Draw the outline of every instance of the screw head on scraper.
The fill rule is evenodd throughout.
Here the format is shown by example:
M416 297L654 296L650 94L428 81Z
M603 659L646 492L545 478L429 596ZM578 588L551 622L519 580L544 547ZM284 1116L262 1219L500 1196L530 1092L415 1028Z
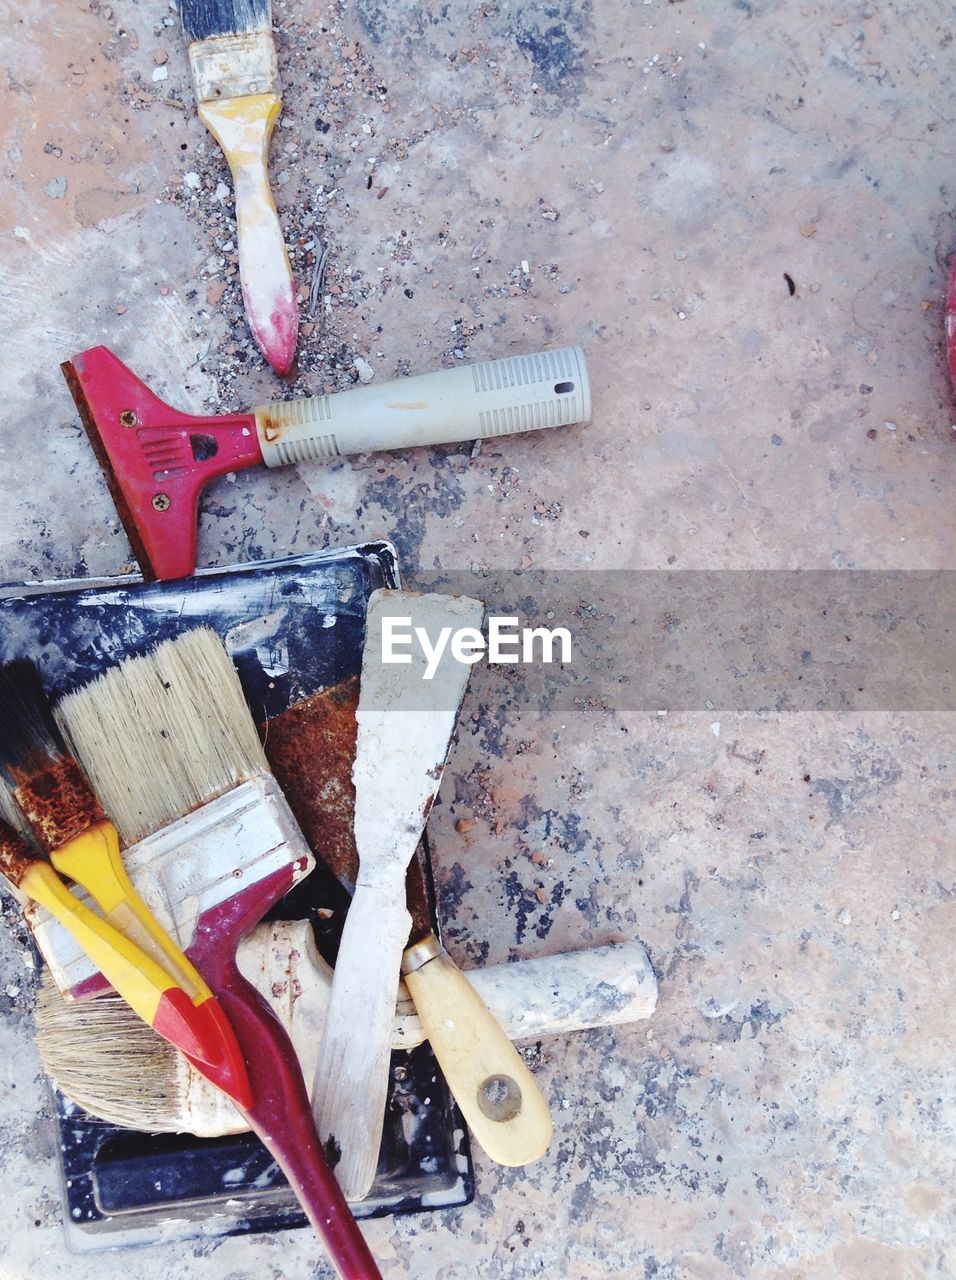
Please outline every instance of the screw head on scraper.
M210 480L228 472L262 464L254 413L204 417L185 414L164 403L105 346L86 350L61 366L88 436L100 464L142 573L147 580L168 580L191 575L196 565L198 503L201 491Z

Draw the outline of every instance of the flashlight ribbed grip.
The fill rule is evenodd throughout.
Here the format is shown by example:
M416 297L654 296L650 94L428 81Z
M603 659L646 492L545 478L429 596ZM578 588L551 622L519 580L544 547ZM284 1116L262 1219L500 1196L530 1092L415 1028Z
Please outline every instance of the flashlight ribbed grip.
M589 421L591 412L590 391L583 350L575 347L473 364L320 397L270 404L256 410L259 440L265 465L272 467L303 461L327 460L337 456L488 438Z

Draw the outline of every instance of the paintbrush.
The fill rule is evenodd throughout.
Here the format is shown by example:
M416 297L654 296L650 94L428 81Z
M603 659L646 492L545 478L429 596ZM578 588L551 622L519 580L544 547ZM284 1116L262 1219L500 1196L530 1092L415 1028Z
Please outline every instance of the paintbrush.
M48 857L54 869L88 889L113 928L133 945L127 949L129 961L148 956L153 983L165 973L165 993L154 1010L148 1003L139 1009L160 1035L166 1035L191 1056L204 1063L213 1081L239 1101L248 1101L248 1085L243 1058L229 1024L208 987L139 897L129 880L120 855L118 836L74 759L70 756L52 719L38 671L30 661L19 660L0 667L0 776L4 793L3 809ZM177 1009L177 1020L167 1029L167 1011L171 1006ZM192 1030L185 1042L179 1039L184 1021Z
M203 627L161 644L147 655L127 660L61 701L56 719L127 844L154 834L185 844L190 829L207 829L221 807L235 806L245 792L259 798L271 783L274 803L285 805L269 770L234 667L215 632ZM254 1103L243 1111L251 1127L276 1160L343 1278L381 1276L326 1161L310 1112L306 1088L290 1041L273 1013L236 966L238 943L289 888L307 858L280 869L244 888L243 830L255 821L255 806L237 823L223 826L222 839L234 853L236 893L202 914L191 949L193 959L226 1011L245 1054Z
M123 970L120 990L150 1026L208 1068L211 1078L240 1102L248 1097L246 1066L227 1020L205 984L132 888L120 858L118 838L76 762L67 752L52 720L38 672L31 662L20 660L0 668L0 789L3 793L3 812L18 828L28 850L31 842L51 861L50 872L61 873L90 890L108 920L112 932L100 935L124 951L128 966L141 969L149 991L140 991ZM19 883L28 896L38 902L36 873L30 877L33 891L20 875ZM73 896L59 896L59 907L76 913ZM44 872L47 893L54 891L54 877ZM87 928L92 914L84 907Z
M255 340L277 374L286 375L291 369L297 341L297 308L289 260L268 178L268 146L281 107L280 90L269 0L180 0L180 10L198 102L198 114L223 149L234 180L240 279L247 317Z
M63 999L48 968L44 968L36 1008L37 1043L43 1065L62 1093L90 1114L117 1125L153 1132L190 1133L205 1138L244 1132L249 1127L238 1111L182 1058L148 1031L114 994L76 1003ZM656 1005L657 983L646 953L638 942L623 942L580 952L501 964L464 975L510 1039L529 1040L587 1029L616 1026L651 1017ZM291 1037L307 1079L313 1072L331 985L331 971L319 954L309 921L280 921L259 926L239 947L238 966L267 1000ZM392 1050L415 1048L427 1039L420 1021L407 998L397 1004L390 1038Z
M0 870L18 896L43 905L76 941L132 1010L161 1036L182 1049L197 1056L208 1051L205 1037L206 1023L197 1020L195 1009L185 992L173 985L167 972L121 934L76 899L48 861L30 846L6 821L0 820Z

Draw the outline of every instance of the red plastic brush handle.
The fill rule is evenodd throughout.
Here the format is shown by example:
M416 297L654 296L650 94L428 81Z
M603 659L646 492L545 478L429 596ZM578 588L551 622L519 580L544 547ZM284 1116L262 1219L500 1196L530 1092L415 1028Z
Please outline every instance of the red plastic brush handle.
M203 417L184 414L162 401L106 347L94 347L74 357L63 369L143 574L149 580L176 579L194 572L196 561L198 504L202 489L216 476L262 463L254 413Z
M292 886L292 869L282 869L202 915L188 953L218 999L245 1054L254 1105L242 1111L249 1124L278 1163L343 1280L381 1280L381 1274L324 1155L314 1123L306 1086L290 1039L262 996L241 974L235 962L238 943Z

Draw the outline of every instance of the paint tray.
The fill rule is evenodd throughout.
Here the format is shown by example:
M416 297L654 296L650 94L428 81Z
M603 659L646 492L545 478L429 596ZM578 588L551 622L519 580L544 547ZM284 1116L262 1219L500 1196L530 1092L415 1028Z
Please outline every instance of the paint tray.
M399 585L394 548L382 543L200 573L189 579L146 584L131 578L0 589L0 660L29 657L38 664L48 689L58 696L89 680L109 665L196 625L208 624L227 641L256 722L276 716L305 697L360 673L367 597L375 588ZM189 1237L266 1232L308 1225L282 1174L253 1134L202 1140L188 1135L152 1135L114 1127L91 1117L54 1090L60 1137L67 1243L78 1251ZM467 1205L475 1192L465 1126L428 1043L393 1055L386 1124L377 1176L369 1197L353 1207L358 1219ZM315 871L279 904L270 917L313 919L320 950L332 961L349 899L345 890L319 860Z

